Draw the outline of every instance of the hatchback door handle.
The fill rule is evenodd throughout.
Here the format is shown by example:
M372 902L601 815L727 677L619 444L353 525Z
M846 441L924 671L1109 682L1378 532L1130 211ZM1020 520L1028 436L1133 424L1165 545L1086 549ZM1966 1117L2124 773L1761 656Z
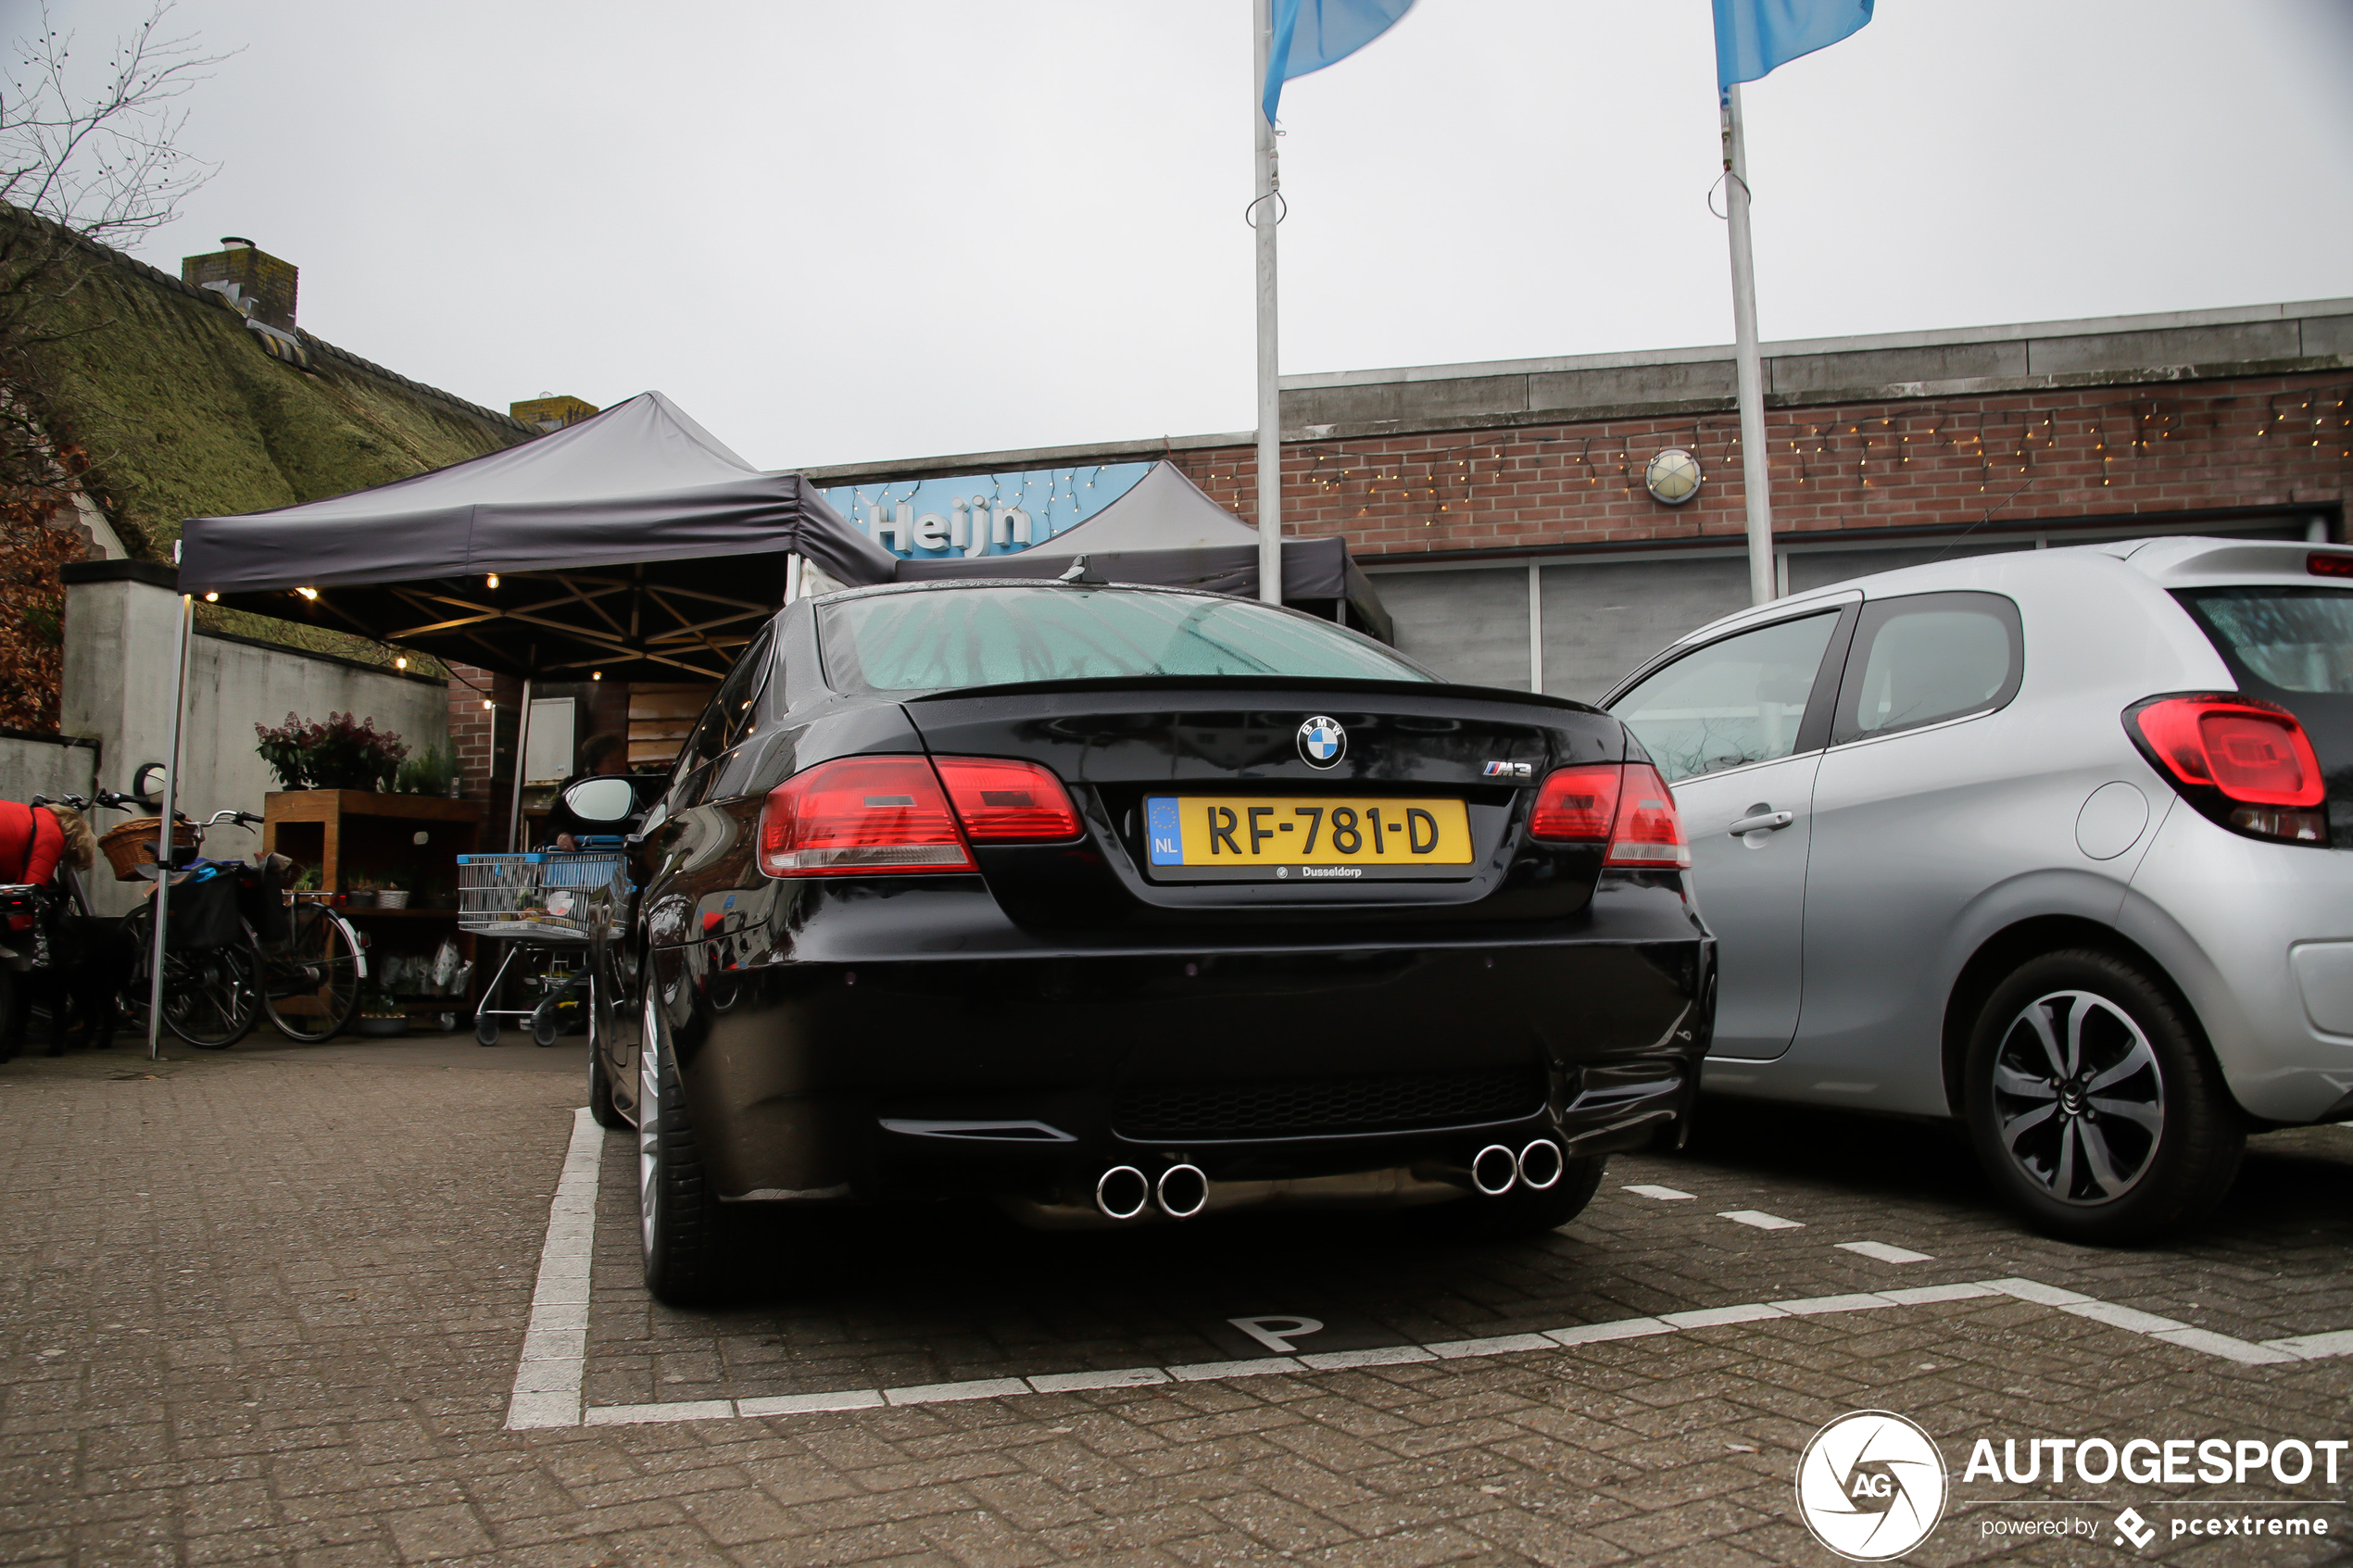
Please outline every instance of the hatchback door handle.
M1793 812L1786 810L1765 810L1734 821L1730 826L1729 832L1731 836L1741 836L1755 831L1774 831L1790 826L1794 820Z

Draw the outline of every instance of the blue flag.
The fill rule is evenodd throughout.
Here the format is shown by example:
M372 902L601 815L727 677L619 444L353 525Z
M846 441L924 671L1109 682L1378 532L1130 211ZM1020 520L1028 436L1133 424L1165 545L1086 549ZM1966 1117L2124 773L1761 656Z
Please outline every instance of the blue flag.
M1780 65L1848 37L1872 19L1874 0L1713 0L1719 91L1728 90L1733 83L1758 80Z
M1416 0L1275 0L1268 69L1263 91L1263 109L1269 123L1274 122L1283 82L1328 67L1363 47L1401 19Z

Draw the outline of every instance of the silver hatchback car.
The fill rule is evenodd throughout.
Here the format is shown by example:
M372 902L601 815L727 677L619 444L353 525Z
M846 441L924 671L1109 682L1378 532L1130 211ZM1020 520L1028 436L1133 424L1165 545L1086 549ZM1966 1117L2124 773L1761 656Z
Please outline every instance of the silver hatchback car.
M1603 700L1641 739L1670 783L1690 840L1695 900L1719 942L1720 999L1704 1083L1716 1092L1964 1120L1992 1180L2041 1227L2081 1241L2124 1241L2203 1214L2228 1190L2249 1129L2353 1119L2353 549L2209 538L2170 538L1959 558L1869 576L1756 608L1696 631L1636 671Z

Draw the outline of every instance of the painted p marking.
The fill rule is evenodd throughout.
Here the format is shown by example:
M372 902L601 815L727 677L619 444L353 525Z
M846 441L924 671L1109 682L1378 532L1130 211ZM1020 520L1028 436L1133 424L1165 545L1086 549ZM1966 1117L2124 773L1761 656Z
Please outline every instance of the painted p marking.
M1291 1354L1295 1350L1290 1339L1322 1331L1326 1324L1311 1317L1290 1315L1263 1315L1259 1316L1229 1318L1228 1323L1277 1354Z

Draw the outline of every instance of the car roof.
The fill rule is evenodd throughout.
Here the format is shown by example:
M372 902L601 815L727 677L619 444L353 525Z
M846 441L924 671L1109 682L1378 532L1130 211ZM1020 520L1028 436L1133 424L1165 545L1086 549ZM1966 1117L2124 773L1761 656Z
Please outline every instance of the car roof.
M1997 563L2004 574L2041 572L2073 575L2094 561L2114 560L2166 590L2195 585L2325 585L2309 571L2306 561L2313 553L2353 556L2353 548L2305 543L2200 536L2171 536L1958 557L1854 578L1723 616L1678 638L1669 650L1713 640L1739 629L1856 600L1982 586L1989 563Z

